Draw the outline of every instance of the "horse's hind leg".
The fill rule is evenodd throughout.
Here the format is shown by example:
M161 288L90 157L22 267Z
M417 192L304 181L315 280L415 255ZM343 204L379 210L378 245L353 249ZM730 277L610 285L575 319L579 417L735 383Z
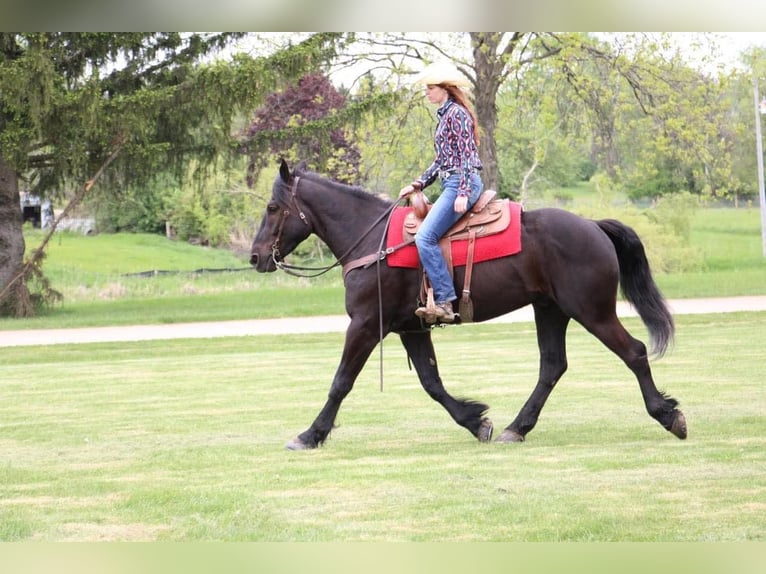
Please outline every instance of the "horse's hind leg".
M401 340L416 369L421 384L430 397L442 405L457 423L467 429L482 443L491 440L493 427L490 419L484 416L489 407L485 404L465 399L457 399L450 395L445 389L439 374L430 331L417 331L400 333Z
M534 304L534 308L537 331L538 348L540 353L539 374L537 383L532 393L513 422L505 429L496 440L500 442L521 442L537 423L540 413L555 385L567 369L566 344L566 331L570 318L563 313L558 306L551 302L547 303Z
M678 403L675 399L664 394L657 389L653 380L645 344L631 336L614 312L610 317L592 324L582 324L611 350L620 357L637 378L647 412L665 428L680 439L685 439L687 435L687 428L685 418L682 412L676 408Z

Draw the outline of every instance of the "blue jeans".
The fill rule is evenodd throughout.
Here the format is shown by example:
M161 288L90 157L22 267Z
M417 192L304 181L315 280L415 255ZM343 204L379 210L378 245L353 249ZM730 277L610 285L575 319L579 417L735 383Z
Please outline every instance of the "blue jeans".
M454 223L464 215L454 211L454 203L457 196L457 190L459 182L459 174L455 174L442 181L442 192L431 208L416 234L415 241L420 260L434 290L434 300L436 304L457 300L453 280L449 273L446 261L438 243L441 238ZM483 183L478 173L474 173L470 176L469 183L471 190L468 203L468 210L474 205L483 191Z

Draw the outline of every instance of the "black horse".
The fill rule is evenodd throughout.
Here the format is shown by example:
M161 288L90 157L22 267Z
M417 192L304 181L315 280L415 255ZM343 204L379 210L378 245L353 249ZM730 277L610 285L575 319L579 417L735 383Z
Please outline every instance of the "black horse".
M532 430L551 391L567 369L565 338L570 319L576 320L625 362L637 379L648 413L676 437L686 439L686 422L676 400L658 391L653 381L645 344L631 336L615 314L618 283L626 299L633 305L650 333L653 353L660 357L673 339L674 321L653 279L641 241L632 229L615 220L592 221L560 209L546 208L522 212L522 251L518 254L475 264L471 286L475 322L485 321L531 304L534 310L540 356L539 377L534 390L513 422L495 440L502 442L520 442ZM483 442L491 440L493 423L484 415L489 407L483 403L455 398L446 391L438 370L431 338L431 326L423 324L414 313L420 296L420 272L416 269L389 267L384 259L375 264L353 268L345 277L345 306L350 319L341 360L334 377L326 403L309 428L286 444L287 449L310 449L321 445L330 433L341 404L382 336L397 332L427 393L447 410L454 420ZM380 252L388 215L395 204L358 188L337 183L305 170L300 164L293 172L283 160L251 251L251 264L260 272L271 272L286 265L283 259L313 232L323 240L341 264ZM455 267L454 278L458 293L462 290L464 267Z

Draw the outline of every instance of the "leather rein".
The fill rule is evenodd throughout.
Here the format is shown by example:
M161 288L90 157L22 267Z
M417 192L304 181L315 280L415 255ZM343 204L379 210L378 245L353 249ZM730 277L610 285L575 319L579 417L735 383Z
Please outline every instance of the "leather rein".
M386 222L377 253L372 254L352 261L344 267L344 281L346 274L350 269L377 263L378 308L379 314L379 350L380 354L379 369L380 391L383 391L383 343L384 334L382 304L382 291L380 267L380 263L388 254L409 243L404 243L395 248L383 249L388 229L394 210L401 201L401 197L382 213L341 256L337 257L335 262L325 267L305 267L288 264L280 260L279 245L285 221L291 213L289 207L283 209L276 236L272 246L272 258L277 268L293 276L308 278L320 276L341 264L342 260L349 255L374 228L386 218ZM298 201L298 184L301 176L296 176L291 187L290 202L301 220L305 225L310 226L309 222Z
M380 222L387 218L386 224L383 235L384 240L394 210L401 200L396 201L379 216L343 254L336 258L335 262L327 266L321 267L308 267L289 264L282 260L279 247L284 225L293 208L299 218L306 226L310 224L298 201L298 184L301 176L296 176L293 180L290 190L289 207L283 208L275 239L271 246L273 263L281 270L291 275L306 278L316 277L328 272L343 263L342 262ZM354 261L373 262L384 258L391 252L382 250L382 240L378 253L370 255Z

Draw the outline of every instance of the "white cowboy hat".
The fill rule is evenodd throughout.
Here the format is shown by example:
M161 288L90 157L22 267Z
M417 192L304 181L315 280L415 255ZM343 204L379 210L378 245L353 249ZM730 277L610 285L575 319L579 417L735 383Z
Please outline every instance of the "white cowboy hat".
M445 62L438 62L429 65L424 69L413 79L413 83L429 85L434 85L445 84L460 87L471 87L470 81L452 64Z

